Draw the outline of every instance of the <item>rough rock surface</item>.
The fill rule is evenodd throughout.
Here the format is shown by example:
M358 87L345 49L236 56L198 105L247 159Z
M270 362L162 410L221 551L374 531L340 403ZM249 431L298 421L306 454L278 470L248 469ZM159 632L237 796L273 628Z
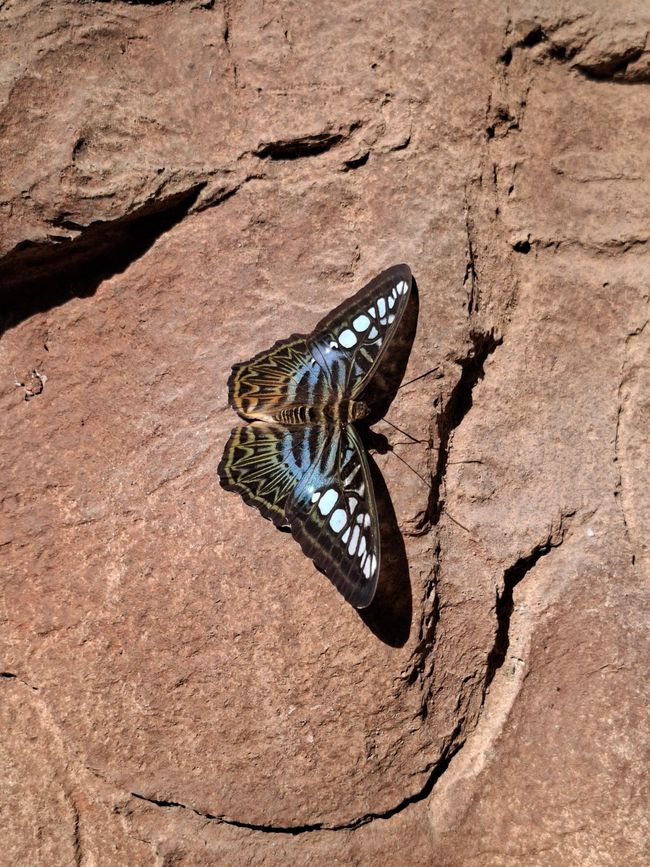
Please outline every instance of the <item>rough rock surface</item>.
M645 3L465 3L142 2L0 1L0 202L1 612L0 667L2 864L65 864L638 865L648 863L648 642L650 358L648 311L650 13ZM215 468L235 417L226 405L228 368L294 331L304 331L384 267L409 262L420 287L419 325L405 380L387 417L418 440L416 444L384 422L375 427L431 486L390 453L377 456L403 536L410 575L362 616L346 604L291 540L217 484Z

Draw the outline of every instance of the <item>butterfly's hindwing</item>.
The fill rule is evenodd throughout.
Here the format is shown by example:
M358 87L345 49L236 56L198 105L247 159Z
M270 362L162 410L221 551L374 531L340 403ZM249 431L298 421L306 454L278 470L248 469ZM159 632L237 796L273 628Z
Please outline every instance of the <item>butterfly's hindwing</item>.
M321 405L328 391L327 380L320 365L316 362L307 345L305 335L294 335L289 339L277 342L272 348L260 353L247 362L234 365L229 382L229 403L238 414L247 419L255 419L264 414L272 414L283 408L297 404L309 406Z
M248 504L256 507L279 527L290 526L285 514L285 504L288 497L314 464L323 448L325 439L321 428L316 426L286 427L257 422L246 425L238 425L233 429L218 469L221 484L225 489L237 491Z
M380 539L376 507L369 469L363 446L353 426L349 425L343 431L337 427L328 428L329 434L321 453L311 469L301 480L287 500L286 513L293 534L305 552L330 579L349 602L359 608L366 607L372 600L376 587L380 563Z

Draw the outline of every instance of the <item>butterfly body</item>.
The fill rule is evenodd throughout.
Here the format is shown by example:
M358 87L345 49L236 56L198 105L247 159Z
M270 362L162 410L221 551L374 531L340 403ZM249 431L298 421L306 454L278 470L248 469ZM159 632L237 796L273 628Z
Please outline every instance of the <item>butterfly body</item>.
M374 594L379 572L380 550L379 525L367 457L354 423L368 417L372 410L362 396L407 306L412 278L407 266L399 265L387 270L325 317L309 335L293 335L247 361L234 365L228 384L230 404L247 424L234 427L218 469L222 486L239 494L280 528L289 528L306 553L355 607L367 607Z

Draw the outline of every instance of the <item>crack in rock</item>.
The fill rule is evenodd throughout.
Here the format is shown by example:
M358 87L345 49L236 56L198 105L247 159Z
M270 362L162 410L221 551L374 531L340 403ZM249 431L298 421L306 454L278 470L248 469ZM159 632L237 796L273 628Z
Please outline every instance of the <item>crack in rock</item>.
M624 238L611 238L604 241L594 242L584 241L578 238L554 239L548 238L544 239L534 238L529 234L525 238L521 238L510 244L514 251L521 254L528 254L532 249L535 253L549 250L553 252L576 249L585 251L593 255L612 256L630 252L635 253L644 253L649 239L641 236ZM586 178L580 182L585 183L592 179ZM607 180L616 180L616 178L611 178Z
M124 271L151 248L155 241L181 221L196 201L207 183L201 181L185 191L143 206L132 213L112 221L96 221L81 229L77 238L36 243L24 241L0 260L0 300L4 301L9 312L0 323L0 333L37 313L46 311L62 304L74 297L92 296L102 281ZM71 224L62 217L57 225Z
M360 121L350 124L347 130L337 132L323 131L312 135L308 135L262 143L252 154L262 159L268 159L280 161L297 159L316 156L328 151L349 138L350 134L360 127Z
M617 467L617 480L614 495L619 506L627 540L632 551L632 565L635 566L637 562L637 554L628 520L626 504L626 493L624 483L624 473L621 453L621 421L629 399L625 394L625 387L634 368L630 364L630 349L632 341L643 333L650 320L647 320L626 335L624 353L617 393L618 406L614 436L614 452L613 459Z
M469 283L468 296L468 314L470 318L479 311L480 297L480 289L478 279L473 237L473 229L470 218L470 207L467 195L465 195L464 210L465 227L467 242L466 258L467 257L465 274L463 280L464 287Z
M634 69L629 68L643 58L647 51L647 33L641 45L638 41L625 45L614 45L610 48L604 48L593 56L584 57L585 49L595 34L588 37L572 38L562 33L563 28L578 20L579 16L574 21L564 20L542 26L538 24L520 39L507 47L499 59L503 65L509 66L513 56L513 49L535 49L542 45L540 56L564 64L570 64L573 69L586 79L597 82L608 82L628 84L650 83L650 70L647 65L640 64Z
M259 832L292 836L320 831L325 832L332 832L354 830L377 820L387 820L406 809L413 804L428 798L437 782L447 769L452 759L464 742L456 740L460 732L461 723L459 722L448 738L448 748L430 771L429 775L423 786L414 794L405 798L393 807L381 812L369 813L349 822L338 825L330 825L323 823L304 824L293 826L285 826L267 825L237 820L199 810L194 807L177 801L161 799L134 792L129 793L132 797L157 807L166 809L170 808L186 810L208 821Z
M514 590L526 577L541 558L549 554L551 550L560 546L564 540L571 520L576 514L575 509L562 513L558 529L550 532L546 540L535 546L529 554L521 557L511 566L504 571L502 592L497 592L495 608L497 624L494 643L487 660L484 693L487 691L497 672L504 664L510 644L510 622L514 607Z
M24 680L20 678L17 674L10 672L5 671L0 673L0 679L10 680L14 680L19 683L31 690L38 693L39 688L33 686Z
M573 67L586 78L595 81L611 81L619 83L648 83L650 79L650 74L641 72L628 75L628 67L641 58L644 53L644 47L629 46L620 53L608 57L604 56L596 61L589 63L576 62Z
M423 522L423 527L437 524L444 507L444 498L442 491L449 457L450 441L453 432L461 423L473 405L473 388L484 376L484 366L487 359L502 342L502 338L497 338L492 331L488 332L472 331L470 336L472 348L466 357L459 361L461 374L441 412L437 416L436 423L439 442L436 468L432 478L430 494Z

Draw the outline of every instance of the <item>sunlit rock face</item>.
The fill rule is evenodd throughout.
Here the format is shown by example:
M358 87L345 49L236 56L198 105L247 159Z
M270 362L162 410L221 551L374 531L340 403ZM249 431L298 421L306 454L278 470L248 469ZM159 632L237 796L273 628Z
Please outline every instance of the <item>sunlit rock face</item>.
M183 864L643 864L642 733L645 705L638 685L647 682L648 456L648 311L647 8L596 3L569 19L557 3L484 4L168 2L10 2L0 4L2 131L0 138L0 433L4 468L0 480L0 679L2 726L0 801L6 808L6 863ZM361 612L348 605L291 538L218 484L217 467L235 418L226 401L230 366L315 323L384 268L407 261L418 284L419 321L402 384L369 445L390 523L386 573L373 605Z

